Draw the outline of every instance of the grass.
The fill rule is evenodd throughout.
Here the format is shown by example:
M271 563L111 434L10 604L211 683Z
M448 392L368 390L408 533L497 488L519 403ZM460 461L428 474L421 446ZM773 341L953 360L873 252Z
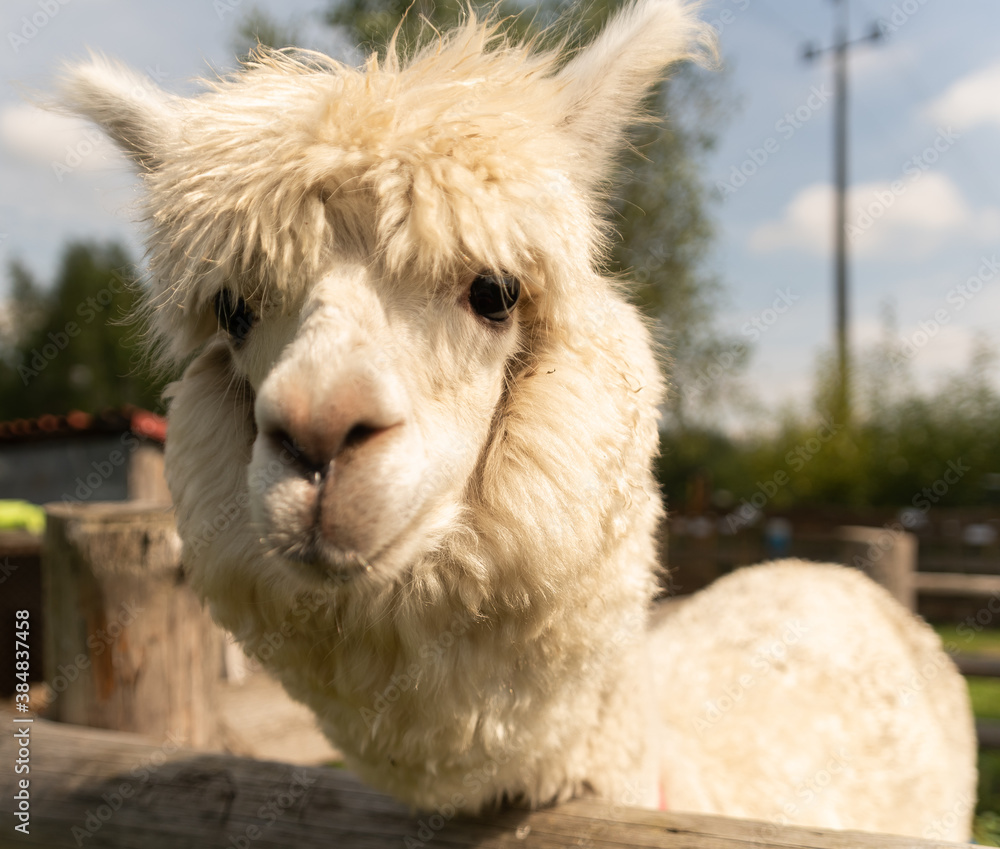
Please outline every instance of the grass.
M1000 720L1000 679L991 678L967 677L967 681L974 714L978 719Z
M983 845L1000 846L1000 751L984 749L980 749L978 761L979 774L978 799L974 822L974 841Z
M1000 750L980 748L978 760L979 778L973 840L982 845L1000 846ZM975 630L967 625L943 626L935 628L948 649L965 653L992 654L1000 656L1000 630L989 629ZM967 677L967 681L974 715L978 719L1000 721L1000 678Z
M937 626L935 629L941 638L946 648L951 651L959 651L963 653L975 653L990 654L1000 656L1000 629L987 629L975 630L979 625L960 624L955 626Z

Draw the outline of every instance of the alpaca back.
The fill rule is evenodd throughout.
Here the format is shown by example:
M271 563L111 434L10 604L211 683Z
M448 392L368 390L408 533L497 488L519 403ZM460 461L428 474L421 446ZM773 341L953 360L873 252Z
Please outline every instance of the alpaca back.
M976 796L975 739L967 688L934 632L856 569L796 561L782 561L737 571L698 594L667 615L651 636L661 683L661 710L685 757L664 761L672 803L683 809L743 816L768 822L899 833L934 839L967 840Z

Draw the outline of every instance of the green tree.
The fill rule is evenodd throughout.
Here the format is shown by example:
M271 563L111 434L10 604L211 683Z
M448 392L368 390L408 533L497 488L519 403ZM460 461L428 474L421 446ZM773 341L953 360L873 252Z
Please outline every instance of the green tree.
M280 23L265 11L256 6L251 6L239 21L232 42L233 48L239 62L243 64L250 60L253 49L259 45L264 45L276 49L297 46L299 42L298 29L292 25Z
M367 52L382 51L398 29L397 43L406 51L414 50L435 36L435 32L447 31L465 19L470 5L460 0L343 0L331 4L324 17L328 24L345 29L349 39ZM512 35L526 36L532 28L530 20L523 14L524 8L512 0L501 0L497 3L472 3L471 7L482 18L492 13L499 19L504 19Z
M948 376L935 390L921 391L907 378L907 359L891 335L856 359L857 404L849 423L829 414L835 407L836 367L832 356L821 358L815 383L817 388L812 409L784 411L773 428L733 437L720 432L693 427L666 433L660 472L670 503L678 507L728 509L764 495L766 513L803 505L914 508L924 513L936 507L977 506L1000 503L1000 391L996 389L997 354L985 339L976 346L966 367ZM692 481L699 482L700 498L692 497Z
M9 270L13 294L8 322L18 331L6 346L0 364L0 419L37 416L46 413L63 414L73 409L93 412L129 403L152 409L160 409L163 380L149 374L141 352L140 328L130 320L138 299L136 270L124 249L115 244L71 243L65 248L54 285L43 289L20 263L14 262Z
M625 158L627 179L614 201L618 235L611 262L614 273L620 271L638 284L633 290L636 302L657 321L658 335L666 355L665 367L670 386L667 427L685 430L692 426L692 419L711 418L721 397L732 398L751 351L745 339L720 333L714 321L725 294L721 281L707 266L716 231L710 213L710 198L701 176L703 159L715 144L715 131L721 125L722 78L687 65L658 86L651 112L668 117L640 128L634 138L635 150Z

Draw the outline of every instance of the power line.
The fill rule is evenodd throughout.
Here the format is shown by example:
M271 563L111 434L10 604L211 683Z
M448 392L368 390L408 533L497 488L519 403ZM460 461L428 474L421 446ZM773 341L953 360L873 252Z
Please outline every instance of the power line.
M848 322L848 264L846 230L846 205L848 177L848 54L851 47L882 38L877 26L873 27L868 35L853 41L848 41L848 0L832 0L839 8L840 16L835 26L834 45L824 49L812 43L804 45L803 56L808 61L812 61L827 53L832 53L834 60L835 111L834 120L834 166L835 188L834 216L835 238L834 264L835 314L835 335L837 362L837 384L835 400L835 413L845 424L849 416L851 403Z

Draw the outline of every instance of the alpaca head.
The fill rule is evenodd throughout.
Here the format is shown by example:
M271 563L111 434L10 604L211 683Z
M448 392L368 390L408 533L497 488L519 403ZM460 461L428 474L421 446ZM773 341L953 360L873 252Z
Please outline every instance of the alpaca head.
M147 191L151 329L163 357L190 365L174 391L168 467L189 564L207 587L219 562L255 581L295 587L330 575L341 584L390 581L417 562L433 575L451 536L464 536L463 575L491 570L489 552L504 549L507 560L532 559L523 538L544 537L551 550L596 550L628 532L627 510L639 493L650 494L648 463L655 446L660 385L642 326L611 283L597 272L604 248L599 194L626 132L664 67L707 46L706 30L680 0L651 0L625 11L595 41L570 59L503 42L493 27L472 20L408 60L372 58L357 70L312 53L262 53L242 70L185 99L153 89L117 65L98 58L70 70L61 95L71 109L98 122L138 166ZM536 568L557 568L560 554L536 562Z

